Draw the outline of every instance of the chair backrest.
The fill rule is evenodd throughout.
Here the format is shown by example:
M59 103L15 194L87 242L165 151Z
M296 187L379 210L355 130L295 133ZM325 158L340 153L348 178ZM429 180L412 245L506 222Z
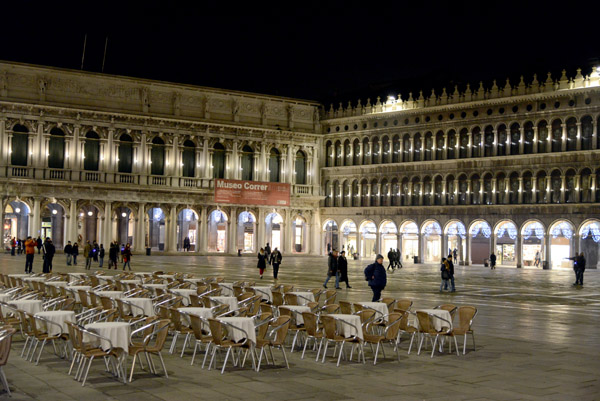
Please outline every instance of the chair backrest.
M170 319L170 316L169 309L167 306L163 305L158 305L157 308L157 315L162 319Z
M98 302L98 298L94 292L92 291L88 291L89 300L89 304L93 307L100 306Z
M354 313L359 316L361 320L361 324L363 325L363 329L366 329L366 325L371 322L375 320L376 311L372 309L363 309Z
M190 326L193 331L196 340L202 340L204 337L202 320L199 316L195 315L189 315L190 321Z
M294 291L294 287L293 285L289 285L283 284L281 287L281 292L284 293L290 292Z
M112 309L114 306L112 300L108 297L104 296L100 296L101 306L102 304L103 309Z
M316 313L318 312L320 306L318 302L308 302L304 305L310 308L311 312Z
M199 295L209 290L209 287L205 285L200 285L202 284L198 283L196 289L197 294Z
M191 307L200 307L200 300L197 294L189 294L190 304Z
M127 315L125 312L124 304L122 300L117 298L118 299L115 299L117 306L117 308L120 318L123 319L129 318L132 315Z
M335 290L328 290L326 291L325 292L325 305L335 304L336 303L337 291Z
M465 332L471 330L472 321L477 313L477 309L472 306L461 306L457 308L458 312L459 320L458 328Z
M72 311L74 308L75 304L75 300L72 298L66 298L63 302L61 306L61 310L66 311Z
M239 295L235 295L239 302L240 301L241 301L254 297L254 293L252 292L244 292Z
M158 351L162 350L167 338L168 332L168 328L170 321L166 319L161 319L156 323L154 331L156 334L155 341L154 350Z
M245 293L244 288L240 285L234 285L233 288L234 296L241 300L240 297Z
M78 289L77 291L78 293L81 305L85 308L90 308L91 306L88 300L88 295L86 291L82 289Z
M181 320L181 314L178 309L171 307L172 308L168 308L170 314L170 318L171 322L176 330L178 331L182 331L184 327Z
M437 306L436 305L435 309L440 309L445 310L449 312L452 318L454 318L455 313L457 309L457 308L455 305L451 304L442 304Z
M352 307L352 303L351 303L347 301L339 301L339 305L340 307L341 313L346 314L352 314L353 312Z
M302 312L303 319L306 332L309 336L315 336L318 332L318 319L316 314L311 312Z
M411 300L406 299L396 300L396 304L395 308L405 311L409 311L413 303L412 300Z
M311 289L313 290L309 290L313 293L315 301L318 302L319 302L320 294L321 296L322 290L320 289Z
M422 333L434 333L435 331L434 327L431 320L431 317L428 313L420 311L416 312L419 325L419 332Z
M392 311L395 307L396 303L396 299L387 297L388 298L382 298L381 301L387 305L389 311Z
M223 329L221 322L215 319L209 318L208 321L213 341L216 345L221 345L223 341L225 335L225 331Z
M286 293L284 295L285 304L290 305L298 305L298 297L296 294Z
M388 315L388 322L386 326L385 333L385 340L396 340L397 336L400 329L400 324L403 316L401 313L393 312Z
M99 280L97 276L92 275L91 277L90 275L90 279L93 287L95 287L99 285Z
M325 314L334 314L339 312L340 308L338 304L326 304L321 308L321 312Z
M323 326L324 334L327 339L334 339L337 333L337 326L335 318L332 316L327 315L323 315L320 319L322 320Z
M275 337L272 343L273 345L280 346L284 344L289 328L292 319L288 316L279 316L279 317L271 321L269 325L275 332Z
M393 313L397 313L401 316L399 324L399 329L403 331L406 331L408 327L409 312L405 310L402 310L397 308L395 309L394 309Z
M278 291L272 291L272 304L277 307L283 305L284 305L284 298L282 293Z

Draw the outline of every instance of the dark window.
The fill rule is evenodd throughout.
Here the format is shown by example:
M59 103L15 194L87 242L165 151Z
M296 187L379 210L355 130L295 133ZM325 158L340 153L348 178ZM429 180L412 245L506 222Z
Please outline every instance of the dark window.
M222 144L218 143L214 144L213 159L213 164L212 162L213 170L213 178L224 178L225 168L225 150Z
M196 151L194 142L190 140L186 140L183 145L184 147L182 154L182 164L183 162L182 171L182 177L195 177L196 157Z
M254 150L249 146L247 145L242 148L242 180L253 181L254 159Z
M99 171L99 155L100 151L99 136L96 132L90 131L85 135L84 152L84 170L91 171Z
M151 157L151 175L164 175L165 151L164 142L160 137L156 137L152 140Z
M476 109L474 112L473 110L473 116L476 117L477 117L479 113Z
M298 151L296 155L295 168L296 180L296 184L301 185L306 185L306 159L305 155L302 151Z
M57 128L53 128L50 133L50 137L48 145L48 164L49 168L55 168L60 169L64 168L64 164L65 144L64 132Z
M15 125L13 129L13 134L11 146L11 164L17 166L27 166L28 158L28 130L25 126L21 125Z
M128 134L124 134L120 136L120 141L118 153L118 173L132 173L133 155L132 139Z
M269 182L280 182L280 154L278 150L274 148L275 149L271 149L270 154L268 167L269 169Z

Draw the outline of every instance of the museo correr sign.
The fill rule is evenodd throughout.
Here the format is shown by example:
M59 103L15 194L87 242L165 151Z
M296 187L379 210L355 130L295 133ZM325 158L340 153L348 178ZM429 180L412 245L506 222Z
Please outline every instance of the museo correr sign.
M215 179L215 195L214 199L216 203L221 203L245 205L287 206L290 206L290 184L284 183L263 182L221 179Z

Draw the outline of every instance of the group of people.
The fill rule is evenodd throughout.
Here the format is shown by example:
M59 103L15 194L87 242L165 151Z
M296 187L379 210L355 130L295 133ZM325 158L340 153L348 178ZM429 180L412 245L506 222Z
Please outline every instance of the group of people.
M334 248L328 257L328 268L327 277L323 285L324 288L328 288L327 284L332 277L335 277L335 288L340 289L339 285L340 281L346 283L346 288L352 288L349 283L348 276L348 263L345 254L344 250L340 253Z
M40 247L38 247L38 241L30 236L28 236L24 244L24 248L26 256L25 273L32 273L33 269L33 264L35 253L36 247L39 253L43 252L43 273L50 273L52 270L52 264L54 255L56 250L52 242L51 238L48 237L45 239Z
M265 247L260 249L258 255L258 259L257 268L259 269L260 279L262 279L264 272L266 268L267 264L271 265L273 269L273 278L277 281L278 277L279 268L282 262L282 255L276 246L272 252L268 242Z
M402 268L401 255L401 251L398 249L395 250L391 247L387 255L388 256L389 264L387 268L389 271L390 267L392 271L396 268Z
M36 247L39 255L41 253L41 249L43 245L43 241L39 235L37 239L33 239L29 235L26 240L19 239L15 237L12 237L9 242L11 253L12 256L19 255L26 252L26 244L25 246L26 241L31 240L35 241L34 247L34 251Z

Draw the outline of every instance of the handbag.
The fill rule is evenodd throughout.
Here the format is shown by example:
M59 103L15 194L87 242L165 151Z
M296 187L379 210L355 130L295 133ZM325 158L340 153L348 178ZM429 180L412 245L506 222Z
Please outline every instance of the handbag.
M441 276L443 280L448 280L450 279L449 272L445 269L444 269Z

